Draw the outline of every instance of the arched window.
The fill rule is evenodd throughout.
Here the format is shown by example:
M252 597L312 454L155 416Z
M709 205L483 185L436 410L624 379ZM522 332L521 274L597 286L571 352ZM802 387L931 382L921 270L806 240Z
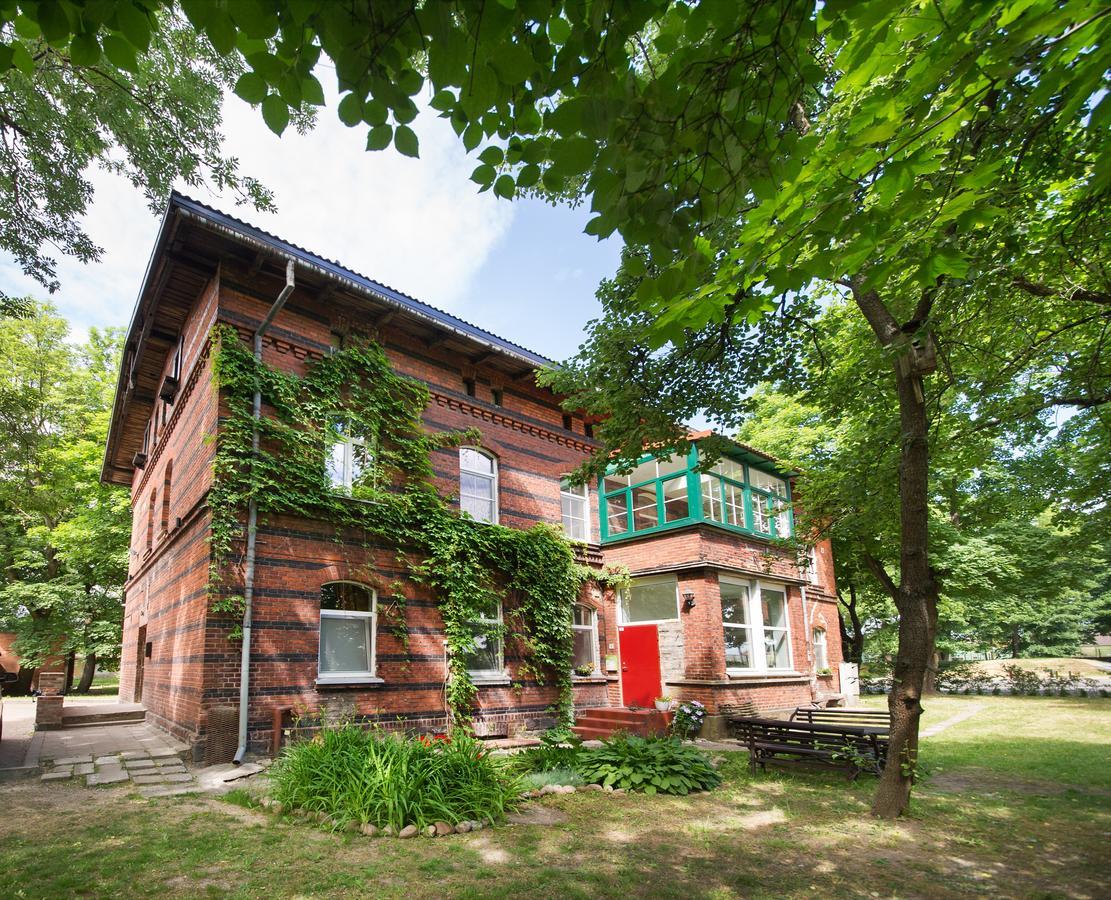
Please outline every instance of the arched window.
M460 451L460 509L479 522L498 523L498 481L496 460L490 455L474 448L462 447Z
M827 641L825 629L819 628L815 628L812 632L814 652L815 668L820 672L829 670L829 665Z
M580 675L599 673L597 619L595 610L583 604L576 604L573 608L572 624L573 634L573 670Z
M319 682L345 682L374 679L376 675L376 591L364 585L352 582L341 581L322 584L320 603Z

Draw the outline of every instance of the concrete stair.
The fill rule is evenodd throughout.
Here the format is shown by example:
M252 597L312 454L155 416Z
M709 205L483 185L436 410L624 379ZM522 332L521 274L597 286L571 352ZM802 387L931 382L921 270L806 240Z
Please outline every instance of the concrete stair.
M67 705L63 707L62 728L135 723L145 721L146 711L142 704L128 703L118 703L96 704L85 704Z
M572 731L585 740L599 740L608 738L619 732L643 736L666 734L673 714L652 709L633 709L616 707L614 708L595 708L584 710L576 716L575 724Z

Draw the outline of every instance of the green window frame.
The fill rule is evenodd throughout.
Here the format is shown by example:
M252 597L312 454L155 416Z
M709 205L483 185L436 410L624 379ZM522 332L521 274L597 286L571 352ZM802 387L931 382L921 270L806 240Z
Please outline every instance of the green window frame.
M650 454L642 457L631 472L625 474L609 473L598 480L600 537L604 543L702 522L729 530L771 538L789 538L793 532L790 483L782 476L734 457L724 457L708 472L699 472L698 446L693 444L685 459L680 456L659 460Z

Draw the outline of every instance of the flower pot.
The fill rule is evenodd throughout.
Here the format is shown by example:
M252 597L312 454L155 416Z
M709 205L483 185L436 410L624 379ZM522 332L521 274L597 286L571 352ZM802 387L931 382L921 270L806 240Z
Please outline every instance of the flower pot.
M655 707L658 711L665 712L671 710L671 701L655 700Z

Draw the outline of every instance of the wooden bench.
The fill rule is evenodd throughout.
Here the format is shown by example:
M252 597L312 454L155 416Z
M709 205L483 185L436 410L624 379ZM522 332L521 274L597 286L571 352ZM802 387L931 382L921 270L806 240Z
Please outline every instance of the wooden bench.
M880 744L882 736L874 727L845 724L832 725L812 724L807 722L753 717L736 717L729 720L738 739L747 745L750 755L750 770L755 773L758 765L765 772L768 763L817 765L846 770L854 780L862 771L879 775L887 754Z
M797 707L790 717L792 721L804 721L810 724L845 724L890 729L890 712L885 709L831 707L820 708L810 707Z

